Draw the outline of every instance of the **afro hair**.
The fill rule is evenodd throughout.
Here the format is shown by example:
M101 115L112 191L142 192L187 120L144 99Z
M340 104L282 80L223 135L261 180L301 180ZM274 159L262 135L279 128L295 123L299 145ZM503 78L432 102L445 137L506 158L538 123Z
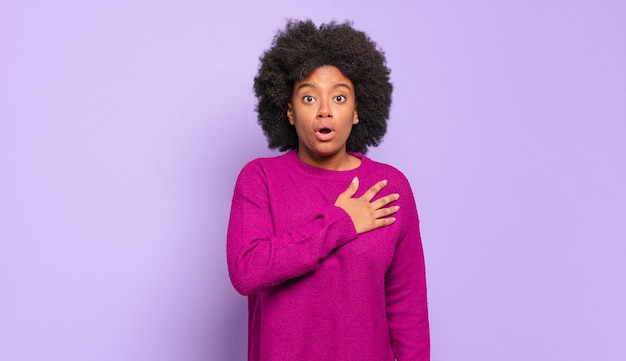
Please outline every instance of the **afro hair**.
M312 20L300 21L292 20L287 23L286 29L277 33L273 40L272 45L260 58L260 68L254 80L254 89L258 102L256 109L258 114L258 121L268 141L268 148L284 151L298 148L298 137L294 127L290 124L287 115L287 106L291 99L294 84L310 75L317 68L324 65L335 66L352 81L355 89L356 105L359 116L359 123L354 126L347 141L347 151L353 152L366 153L368 146L378 146L386 132L392 98L392 85L389 79L390 71L387 66L384 53L364 32L355 30L350 22L341 23L333 22L316 27Z

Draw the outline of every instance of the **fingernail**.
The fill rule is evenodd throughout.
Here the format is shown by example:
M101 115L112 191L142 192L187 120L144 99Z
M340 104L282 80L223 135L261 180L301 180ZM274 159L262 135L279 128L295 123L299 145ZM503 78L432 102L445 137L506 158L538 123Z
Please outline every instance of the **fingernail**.
M358 177L355 176L352 181L351 183L354 184L358 183Z

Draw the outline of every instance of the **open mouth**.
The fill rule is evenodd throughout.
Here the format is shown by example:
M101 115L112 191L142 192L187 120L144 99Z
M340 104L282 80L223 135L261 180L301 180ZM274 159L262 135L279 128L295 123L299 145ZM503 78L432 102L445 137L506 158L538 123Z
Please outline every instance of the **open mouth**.
M315 137L320 141L324 142L329 141L333 139L335 135L335 129L331 126L333 125L321 125L316 129L315 133Z

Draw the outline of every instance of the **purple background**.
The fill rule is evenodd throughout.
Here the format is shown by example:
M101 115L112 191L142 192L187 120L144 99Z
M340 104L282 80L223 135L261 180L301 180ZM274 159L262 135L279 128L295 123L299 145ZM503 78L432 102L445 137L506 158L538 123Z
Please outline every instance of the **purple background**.
M317 23L350 18L386 51L395 89L389 132L382 145L369 153L372 158L396 165L411 179L420 212L428 272L433 361L626 360L626 3L622 1L370 1L260 2L183 0L37 1L3 0L0 4L0 361L244 360L246 349L246 300L230 287L225 264L225 234L233 185L239 169L250 159L271 154L255 119L252 83L259 56L288 18L312 18Z

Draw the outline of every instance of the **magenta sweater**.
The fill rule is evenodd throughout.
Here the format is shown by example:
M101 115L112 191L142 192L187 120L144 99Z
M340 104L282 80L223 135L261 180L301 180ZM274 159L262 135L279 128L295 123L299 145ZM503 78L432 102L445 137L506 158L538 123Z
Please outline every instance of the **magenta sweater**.
M294 150L280 156L253 160L242 169L235 186L227 238L227 259L230 278L236 290L249 298L248 361L331 361L347 360L398 361L429 360L429 334L424 261L415 202L408 182L402 173L391 166L375 162L360 154L353 154L363 160L357 169L346 171L330 171L307 165L299 160ZM359 176L360 187L355 197L359 197L376 182L387 178L388 184L378 196L399 193L397 220L394 224L358 235L348 214L334 204L339 194L346 190L354 176Z

